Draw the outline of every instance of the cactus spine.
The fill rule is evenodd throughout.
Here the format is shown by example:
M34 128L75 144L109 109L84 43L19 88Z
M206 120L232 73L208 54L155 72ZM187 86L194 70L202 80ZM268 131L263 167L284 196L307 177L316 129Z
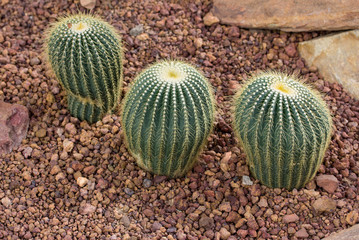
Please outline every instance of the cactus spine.
M183 176L192 168L211 131L214 119L214 98L208 80L193 67L185 63L177 61L162 61L148 68L138 75L134 84L126 96L124 103L122 115L122 123L128 148L137 161L139 166L153 173L173 177Z
M285 188L290 189L302 187L314 177L322 161L330 140L332 123L330 113L325 103L317 92L299 81L296 77L274 72L268 72L255 76L248 81L234 97L234 129L247 157L250 170L255 178L259 179L264 185L275 188Z
M122 86L122 48L120 38L112 26L97 17L85 14L80 14L71 16L64 17L50 27L47 34L45 45L45 52L48 62L56 77L67 92L68 105L71 115L82 120L86 120L91 123L98 121L107 113L114 109L117 105L120 97L120 90Z

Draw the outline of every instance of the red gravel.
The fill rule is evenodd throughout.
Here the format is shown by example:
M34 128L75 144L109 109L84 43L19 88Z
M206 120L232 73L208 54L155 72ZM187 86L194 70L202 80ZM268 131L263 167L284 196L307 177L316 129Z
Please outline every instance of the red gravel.
M300 238L319 239L358 222L359 154L359 101L352 99L339 85L326 82L317 72L316 68L308 68L298 54L296 47L298 42L311 39L325 33L288 33L273 31L248 30L217 24L208 27L204 25L203 18L212 5L198 0L181 5L162 1L100 1L94 11L115 26L122 35L127 48L124 65L125 93L135 75L150 63L163 58L179 58L197 65L210 80L215 90L218 106L218 115L214 132L196 167L184 178L172 179L147 173L139 168L125 148L118 113L105 117L102 122L90 125L69 116L64 92L46 68L40 55L44 29L61 14L84 10L77 1L28 1L15 0L0 2L0 100L28 106L31 116L28 136L19 148L0 159L0 239L226 239L296 239ZM290 191L266 188L252 178L253 185L242 185L242 176L249 174L245 162L245 156L238 146L231 129L230 102L237 86L251 73L268 68L298 73L322 91L333 114L335 129L330 146L318 174L333 175L340 183L334 191L317 186L315 178L304 189ZM139 24L143 24L143 32L135 36L129 34L130 30ZM320 202L320 209L314 209Z

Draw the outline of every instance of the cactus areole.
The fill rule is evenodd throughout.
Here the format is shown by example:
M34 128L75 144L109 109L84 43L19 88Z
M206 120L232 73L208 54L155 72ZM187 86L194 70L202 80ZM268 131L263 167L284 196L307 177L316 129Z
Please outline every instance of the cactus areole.
M122 116L122 123L128 148L137 161L138 165L152 173L174 177L183 176L192 168L211 131L214 119L214 100L210 85L203 75L193 67L185 63L177 61L162 61L146 69L139 75L124 101Z
M317 92L296 79L296 77L274 72L268 72L255 76L246 83L236 95L234 99L234 129L246 154L250 170L255 178L259 179L264 185L275 188L285 188L290 189L302 187L314 177L322 161L330 140L332 123L330 113L325 103Z
M48 31L45 46L45 51L48 62L56 77L64 88L67 94L68 105L71 115L82 120L86 120L91 123L98 121L107 113L114 109L118 104L122 82L122 50L120 38L113 27L97 17L84 14L80 14L62 18L51 26Z

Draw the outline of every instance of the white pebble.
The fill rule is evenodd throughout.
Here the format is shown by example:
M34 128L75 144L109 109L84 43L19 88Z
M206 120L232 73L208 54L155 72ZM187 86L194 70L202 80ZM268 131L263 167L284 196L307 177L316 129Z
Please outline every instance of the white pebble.
M249 186L253 185L253 183L250 178L249 176L244 175L242 178L242 184L244 185L248 185Z

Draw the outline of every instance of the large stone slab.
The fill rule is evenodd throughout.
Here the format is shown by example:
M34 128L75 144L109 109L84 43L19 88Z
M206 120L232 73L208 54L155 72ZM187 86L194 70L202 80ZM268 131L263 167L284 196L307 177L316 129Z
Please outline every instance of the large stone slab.
M359 239L359 224L356 225L352 227L333 234L328 237L327 237L322 240L355 240Z
M336 82L342 84L344 88L347 91L357 99L359 99L359 30L352 30L354 31L349 31L338 34L330 35L299 43L298 48L300 54L306 61L309 66L316 66L325 79L332 82Z
M11 104L0 101L0 155L2 154L11 152L14 147L18 147L22 140L26 136L29 124L29 114L27 108L21 105L17 104Z
M359 29L359 5L357 0L344 0L340 1L336 0L282 0L215 0L212 11L215 16L219 18L222 23L236 25L245 28L279 29L285 31L291 31L296 32L303 31L326 30L336 30Z

